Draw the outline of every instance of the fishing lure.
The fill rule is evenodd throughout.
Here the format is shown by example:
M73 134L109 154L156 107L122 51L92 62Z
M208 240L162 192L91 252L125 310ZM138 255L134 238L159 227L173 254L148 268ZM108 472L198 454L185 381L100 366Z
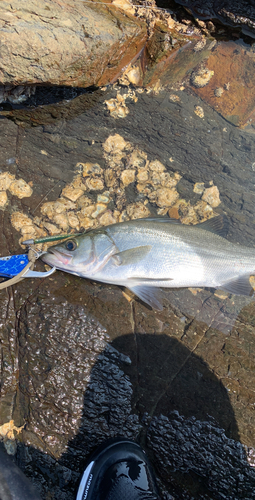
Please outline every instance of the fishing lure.
M29 263L28 254L20 254L18 255L13 255L4 257L0 257L0 277L7 278L12 278L20 274L23 270ZM22 275L22 277L31 278L39 277L44 278L51 275L56 269L55 267L51 267L53 268L46 272L41 272L35 271L28 269L26 273Z

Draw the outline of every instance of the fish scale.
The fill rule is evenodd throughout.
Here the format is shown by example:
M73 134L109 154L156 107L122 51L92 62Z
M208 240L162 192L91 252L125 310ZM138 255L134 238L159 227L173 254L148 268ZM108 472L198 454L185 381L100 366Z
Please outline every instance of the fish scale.
M169 288L188 287L208 287L219 288L238 294L249 295L252 289L248 279L255 271L255 251L250 248L231 243L224 238L225 232L225 219L222 215L193 226L184 225L175 220L165 218L161 219L153 218L132 220L94 230L72 239L75 248L71 250L66 248L67 242L51 248L49 252L43 255L42 259L49 264L63 270L86 278L127 287L151 306L162 309L158 288L163 287Z

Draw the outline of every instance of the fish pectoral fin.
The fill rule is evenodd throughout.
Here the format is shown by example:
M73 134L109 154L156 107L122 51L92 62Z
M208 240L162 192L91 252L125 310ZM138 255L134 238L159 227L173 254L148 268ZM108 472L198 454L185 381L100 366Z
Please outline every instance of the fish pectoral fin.
M120 252L117 253L112 256L112 259L117 266L133 264L138 262L144 258L150 251L152 247L150 246L152 245L147 245L145 246L141 246L133 248Z
M153 308L159 310L163 310L162 300L162 296L160 288L155 287L151 286L141 285L137 285L135 286L128 286L128 288L144 302Z
M234 294L238 295L251 296L251 293L253 290L249 281L250 275L243 275L236 278L234 278L229 281L224 283L218 287L217 288L221 289Z

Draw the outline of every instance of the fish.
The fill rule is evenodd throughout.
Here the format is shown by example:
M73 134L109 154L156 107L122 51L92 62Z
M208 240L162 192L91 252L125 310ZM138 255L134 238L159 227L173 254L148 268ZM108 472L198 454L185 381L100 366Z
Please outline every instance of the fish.
M164 218L150 218L131 220L88 231L78 236L72 237L63 243L52 247L41 257L44 262L61 270L82 277L105 283L117 285L128 288L145 303L158 310L163 310L161 288L201 288L205 287L224 290L233 294L250 296L253 290L249 280L250 276L255 273L255 249L227 241L226 237L227 231L227 220L225 216L220 215L195 225L185 225L176 219Z

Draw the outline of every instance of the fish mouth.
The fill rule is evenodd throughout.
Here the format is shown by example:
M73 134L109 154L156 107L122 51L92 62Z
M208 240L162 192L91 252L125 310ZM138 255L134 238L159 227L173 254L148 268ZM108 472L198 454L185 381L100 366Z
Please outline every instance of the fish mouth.
M72 255L71 255L67 253L57 251L59 250L53 249L48 249L48 254L53 254L62 264L67 265L69 264L72 259ZM43 258L42 260L44 260Z

